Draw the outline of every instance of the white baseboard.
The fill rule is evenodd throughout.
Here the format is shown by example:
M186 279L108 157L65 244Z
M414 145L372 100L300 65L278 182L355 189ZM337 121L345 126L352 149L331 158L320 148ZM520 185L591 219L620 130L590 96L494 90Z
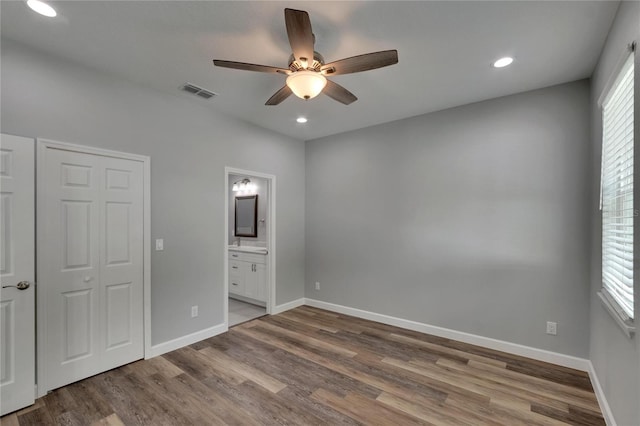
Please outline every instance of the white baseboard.
M305 304L305 298L301 298L279 305L275 306L272 310L271 314L273 315L278 314L291 309L301 306Z
M144 355L146 360L183 347L228 331L228 327L224 324L220 324L215 326L159 344L151 346L150 350ZM304 305L305 301L304 297L296 300L275 306L272 312L273 315Z
M588 371L591 382L599 405L603 415L605 421L607 426L616 426L617 424L615 421L613 414L607 400L598 378L594 367L590 360L588 363Z
M217 335L227 331L228 328L224 323L202 330L165 342L151 346L149 353L145 353L145 359L152 358L197 342Z
M526 346L518 344L435 326L404 319L326 302L307 298L304 303L310 306L357 317L407 329L463 342L538 360L587 372L590 364L589 360L572 356Z
M617 426L594 368L590 360L526 346L449 329L377 313L308 298L300 298L274 307L271 314L274 315L304 305L310 306L381 323L463 342L555 364L588 372L592 384L605 421L608 426ZM213 327L162 343L152 346L150 352L145 354L145 359L151 358L226 332L229 328L224 324L220 324Z
M310 306L403 328L484 347L555 364L587 372L591 375L596 395L606 403L603 393L592 365L589 360L500 340L476 335L391 316L308 298L300 298L274 307L271 314L274 315L306 304ZM229 329L223 323L215 326L178 338L152 346L150 351L144 355L146 359L160 355L217 335L225 332ZM609 412L609 418L613 420L608 405L602 404L604 414L606 408Z

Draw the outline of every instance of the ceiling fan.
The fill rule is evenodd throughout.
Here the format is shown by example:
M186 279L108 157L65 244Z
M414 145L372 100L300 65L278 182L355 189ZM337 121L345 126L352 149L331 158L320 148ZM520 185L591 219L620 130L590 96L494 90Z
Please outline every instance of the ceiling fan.
M322 55L314 50L315 37L313 33L308 12L286 8L285 13L285 21L288 37L293 53L289 59L289 69L270 66L214 59L214 65L222 67L251 71L282 74L287 76L286 85L278 90L264 105L278 105L292 94L306 100L313 98L322 92L337 101L347 105L357 100L356 96L340 85L326 78L328 76L353 73L375 69L398 63L397 50L389 50L370 53L342 59L326 64Z

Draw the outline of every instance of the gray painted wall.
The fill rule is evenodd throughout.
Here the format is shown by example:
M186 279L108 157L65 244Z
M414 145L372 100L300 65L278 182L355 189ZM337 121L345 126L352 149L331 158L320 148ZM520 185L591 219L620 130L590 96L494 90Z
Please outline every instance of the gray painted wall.
M619 425L636 425L640 423L640 336L630 339L626 337L602 305L596 294L602 286L601 275L601 216L598 206L600 184L599 179L602 142L602 122L601 111L597 102L624 51L627 44L634 40L640 43L640 2L622 2L591 82L592 160L592 175L590 212L592 217L591 231L591 295L590 318L590 348L589 355L615 418ZM640 82L640 55L636 54L635 71L636 90L635 97L635 134L637 142L640 134ZM640 286L635 279L635 305L636 319L640 314ZM635 244L636 274L640 271L638 267L640 248L638 233L636 233Z
M588 355L589 255L589 217L585 213L590 199L589 84L586 80L460 107L308 142L306 146L306 297L343 305L584 358ZM558 322L558 336L544 334L547 320ZM320 292L313 289L316 281L321 282Z
M151 238L165 238L164 252L152 252L152 343L157 344L223 323L223 247L227 241L227 232L224 226L224 167L228 166L277 175L277 304L283 303L303 297L304 263L304 143L218 114L195 98L161 93L33 51L23 46L3 39L1 52L2 132L30 137L39 137L151 156ZM191 305L199 305L199 317L190 319Z

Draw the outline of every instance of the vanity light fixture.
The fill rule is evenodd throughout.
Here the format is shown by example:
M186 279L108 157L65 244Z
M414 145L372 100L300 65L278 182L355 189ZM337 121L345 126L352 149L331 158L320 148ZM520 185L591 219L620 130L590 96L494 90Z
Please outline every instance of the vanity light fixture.
M48 4L38 0L27 0L26 4L34 11L44 16L49 17L53 17L57 16L57 13L53 7Z
M494 62L492 65L495 68L502 68L507 66L513 63L514 59L511 57L502 57Z
M232 189L232 191L238 193L238 195L241 195L255 193L257 186L256 184L251 182L249 178L244 178L244 179L234 182Z
M297 123L298 123L302 124L307 123L308 119L305 117L301 117L303 116L296 118Z

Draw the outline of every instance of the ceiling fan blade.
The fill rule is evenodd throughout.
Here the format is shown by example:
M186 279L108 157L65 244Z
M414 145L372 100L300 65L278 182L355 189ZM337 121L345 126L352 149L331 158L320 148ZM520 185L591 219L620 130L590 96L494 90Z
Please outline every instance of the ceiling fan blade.
M292 93L291 89L286 85L285 86L278 90L265 104L266 105L277 105L279 104L291 95Z
M357 100L357 97L340 85L332 81L327 79L327 83L324 89L323 88L323 93L335 100L343 104L348 105L352 103Z
M364 71L375 69L395 64L398 62L398 57L397 50L385 50L387 51L382 51L365 54L343 59L327 64L323 65L321 69L326 75L334 75L354 73Z
M307 12L293 9L285 8L285 22L289 40L295 59L302 63L306 63L310 66L313 62L314 54L314 37L309 16Z
M214 58L213 62L215 66L243 70L259 72L289 74L291 70L276 67L239 62L230 61L222 60L215 60Z

